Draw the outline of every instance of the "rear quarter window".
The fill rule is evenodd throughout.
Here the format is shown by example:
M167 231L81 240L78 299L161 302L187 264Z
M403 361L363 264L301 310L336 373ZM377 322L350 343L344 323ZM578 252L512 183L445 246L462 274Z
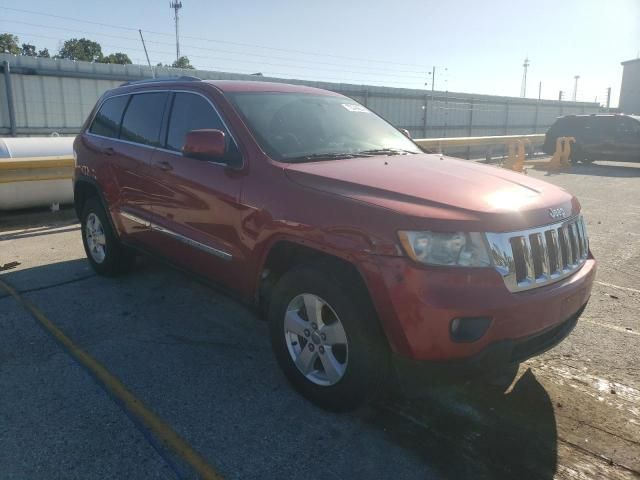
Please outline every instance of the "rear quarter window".
M94 134L112 138L118 138L121 121L123 113L129 99L128 95L109 98L104 101L96 115L90 127L89 132Z

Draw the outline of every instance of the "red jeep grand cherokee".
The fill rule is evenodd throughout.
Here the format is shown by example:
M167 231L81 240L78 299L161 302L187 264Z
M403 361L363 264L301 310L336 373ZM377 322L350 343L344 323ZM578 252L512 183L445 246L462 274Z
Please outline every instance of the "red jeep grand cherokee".
M577 198L557 187L507 170L425 153L398 130L357 102L338 94L309 87L260 82L210 81L184 77L129 83L103 94L76 140L75 206L82 224L82 237L89 262L100 275L119 274L133 265L136 251L150 252L217 283L268 312L272 345L279 364L293 386L315 403L331 409L351 409L370 397L398 363L443 368L449 365L468 365L483 371L517 363L558 343L572 330L589 297L596 270Z

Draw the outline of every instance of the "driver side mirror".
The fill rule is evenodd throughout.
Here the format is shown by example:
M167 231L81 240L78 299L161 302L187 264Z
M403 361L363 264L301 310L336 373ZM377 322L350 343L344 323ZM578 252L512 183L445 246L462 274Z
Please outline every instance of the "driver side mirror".
M407 129L401 128L397 129L408 138L410 139L412 138L410 133Z
M201 129L199 130L193 130L187 133L182 151L185 156L202 160L213 161L220 161L226 152L226 144L225 133L220 130L214 129Z

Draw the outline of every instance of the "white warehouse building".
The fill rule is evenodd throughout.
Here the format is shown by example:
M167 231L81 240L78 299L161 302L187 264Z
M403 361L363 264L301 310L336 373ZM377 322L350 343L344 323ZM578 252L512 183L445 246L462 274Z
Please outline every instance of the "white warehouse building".
M622 63L624 69L619 103L619 107L622 112L629 114L636 114L640 115L640 58L629 60Z

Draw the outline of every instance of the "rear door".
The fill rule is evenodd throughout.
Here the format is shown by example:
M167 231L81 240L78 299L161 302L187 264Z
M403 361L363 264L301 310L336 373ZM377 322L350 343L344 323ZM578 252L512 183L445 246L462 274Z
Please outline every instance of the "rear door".
M153 153L160 143L160 133L167 100L169 96L168 92L142 92L131 95L124 112L117 141L112 141L111 146L113 162L118 165L117 169L121 194L121 201L118 212L124 231L134 239L144 243L150 242L154 234L148 227L147 223L153 220L153 198L149 194L149 185L143 171L145 166L151 159Z
M236 145L227 127L211 101L200 93L182 91L175 93L170 101L170 111L163 141L163 148L155 151L145 171L145 175L155 193L153 207L155 220L164 235L164 239L155 245L155 249L175 262L233 288L237 286L237 268L233 266L244 256L238 236L238 228L243 209L239 202L243 173L235 168L229 168L225 159L215 162L185 157L182 153L185 136L189 131L199 129L217 129L225 132L229 157L237 163L239 155Z
M614 154L614 148L613 144L614 136L614 124L612 116L594 116L585 118L585 122L582 136L583 140L581 145L584 152L590 159L600 159L605 160Z

